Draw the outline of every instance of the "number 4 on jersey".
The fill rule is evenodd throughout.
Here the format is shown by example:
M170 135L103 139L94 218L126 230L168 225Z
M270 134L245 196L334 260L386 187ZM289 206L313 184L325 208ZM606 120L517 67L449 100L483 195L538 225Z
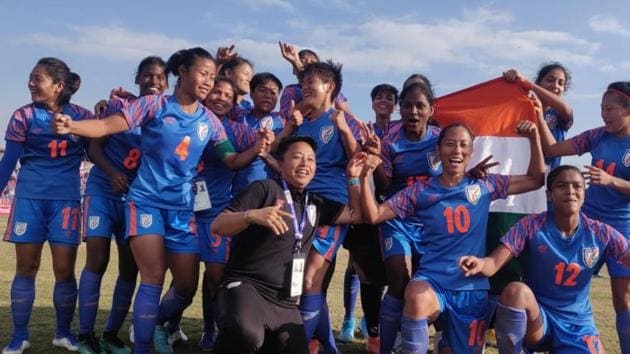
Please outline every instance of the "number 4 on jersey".
M181 161L185 161L188 156L189 152L190 138L189 136L185 136L175 149L175 155L177 155Z

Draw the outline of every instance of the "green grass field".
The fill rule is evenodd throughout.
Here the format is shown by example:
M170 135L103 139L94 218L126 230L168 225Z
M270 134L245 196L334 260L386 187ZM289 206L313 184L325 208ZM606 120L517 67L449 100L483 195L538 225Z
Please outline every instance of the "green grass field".
M56 352L50 344L54 333L55 316L52 301L52 291L54 283L49 249L45 247L41 266L36 285L37 292L34 309L30 325L30 331L32 346L28 353L49 353ZM619 353L614 314L612 307L609 283L608 279L593 279L591 294L597 324L605 347L608 353ZM0 264L0 319L0 345L4 346L8 343L12 327L10 309L10 288L15 269L15 255L14 248L11 243L1 242L0 247L0 254L3 260ZM201 294L199 291L194 301L184 314L183 327L190 339L188 343L176 347L176 353L197 353L196 344L200 337L202 327ZM336 331L340 328L344 310L342 297L343 275L347 260L347 251L343 250L339 253L337 269L328 294L328 301L334 322L333 326ZM112 248L111 265L103 280L96 331L102 330L111 304L111 297L115 282L117 258L115 247ZM361 338L351 345L339 345L340 353L363 353L364 342ZM76 272L77 280L85 261L85 249L82 245L79 250ZM128 339L127 329L129 321L129 317L120 337ZM0 230L4 231L6 218L0 219ZM78 312L72 326L78 331ZM356 310L358 318L362 316L359 305ZM486 353L497 353L492 348ZM166 285L171 281L167 278Z

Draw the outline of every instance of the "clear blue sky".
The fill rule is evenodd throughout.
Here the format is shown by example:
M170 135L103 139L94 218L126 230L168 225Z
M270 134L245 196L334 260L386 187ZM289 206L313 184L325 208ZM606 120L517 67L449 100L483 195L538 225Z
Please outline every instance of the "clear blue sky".
M281 40L316 50L322 58L331 58L344 64L344 92L349 99L352 110L364 120L373 120L368 91L375 85L386 82L399 86L407 75L414 72L424 73L434 82L437 94L442 95L499 76L504 69L516 67L532 79L541 63L552 60L560 61L572 71L574 81L566 97L574 108L576 122L568 136L601 125L599 107L601 94L609 82L630 79L630 1L549 1L545 0L515 1L413 1L409 0L369 1L332 0L306 1L270 0L194 1L68 1L1 0L0 5L0 51L2 58L0 69L0 126L3 131L11 114L17 107L29 102L26 78L39 57L58 56L82 77L82 87L72 100L86 107L107 96L112 87L124 86L136 92L133 82L134 71L139 60L148 55L160 55L166 59L177 49L200 45L212 50L221 45L236 44L239 53L253 60L257 71L272 71L286 84L294 82L289 65L279 55L276 41Z

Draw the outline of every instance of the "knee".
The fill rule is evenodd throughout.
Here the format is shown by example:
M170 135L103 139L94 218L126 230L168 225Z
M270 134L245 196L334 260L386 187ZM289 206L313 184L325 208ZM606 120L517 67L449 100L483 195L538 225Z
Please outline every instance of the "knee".
M27 278L35 278L39 269L40 265L40 259L33 259L28 261L18 262L16 269L16 275Z
M526 308L527 304L533 299L535 300L534 294L530 288L525 284L521 282L512 282L505 287L501 293L499 300L501 304L512 307L521 309Z
M404 295L405 302L404 309L404 313L418 318L427 317L427 318L432 317L439 311L439 305L430 285L423 281L413 281L406 287Z
M238 318L233 318L231 321L220 328L220 334L227 343L230 343L230 347L234 348L234 352L256 352L261 348L264 342L264 329L256 328L247 321L236 319ZM240 348L240 350L235 350L236 348Z
M140 269L141 281L145 283L153 284L158 285L163 285L165 276L165 269L158 267L148 267L145 269Z
M92 252L88 254L86 263L86 267L93 273L101 274L105 273L109 261L109 257L102 253Z
M405 289L409 283L409 276L403 272L401 272L395 276L388 276L388 293L393 296L399 299L406 297Z

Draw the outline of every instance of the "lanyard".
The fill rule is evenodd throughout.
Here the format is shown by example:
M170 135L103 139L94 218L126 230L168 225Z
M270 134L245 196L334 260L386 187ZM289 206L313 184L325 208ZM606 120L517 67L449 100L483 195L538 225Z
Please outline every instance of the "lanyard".
M296 247L295 251L300 252L302 245L303 232L305 227L305 223L307 218L308 198L308 193L306 196L301 219L298 225L298 222L292 197L289 189L285 180L281 180L285 198L289 207L290 212L292 216L292 220L294 228L294 237L296 241Z

